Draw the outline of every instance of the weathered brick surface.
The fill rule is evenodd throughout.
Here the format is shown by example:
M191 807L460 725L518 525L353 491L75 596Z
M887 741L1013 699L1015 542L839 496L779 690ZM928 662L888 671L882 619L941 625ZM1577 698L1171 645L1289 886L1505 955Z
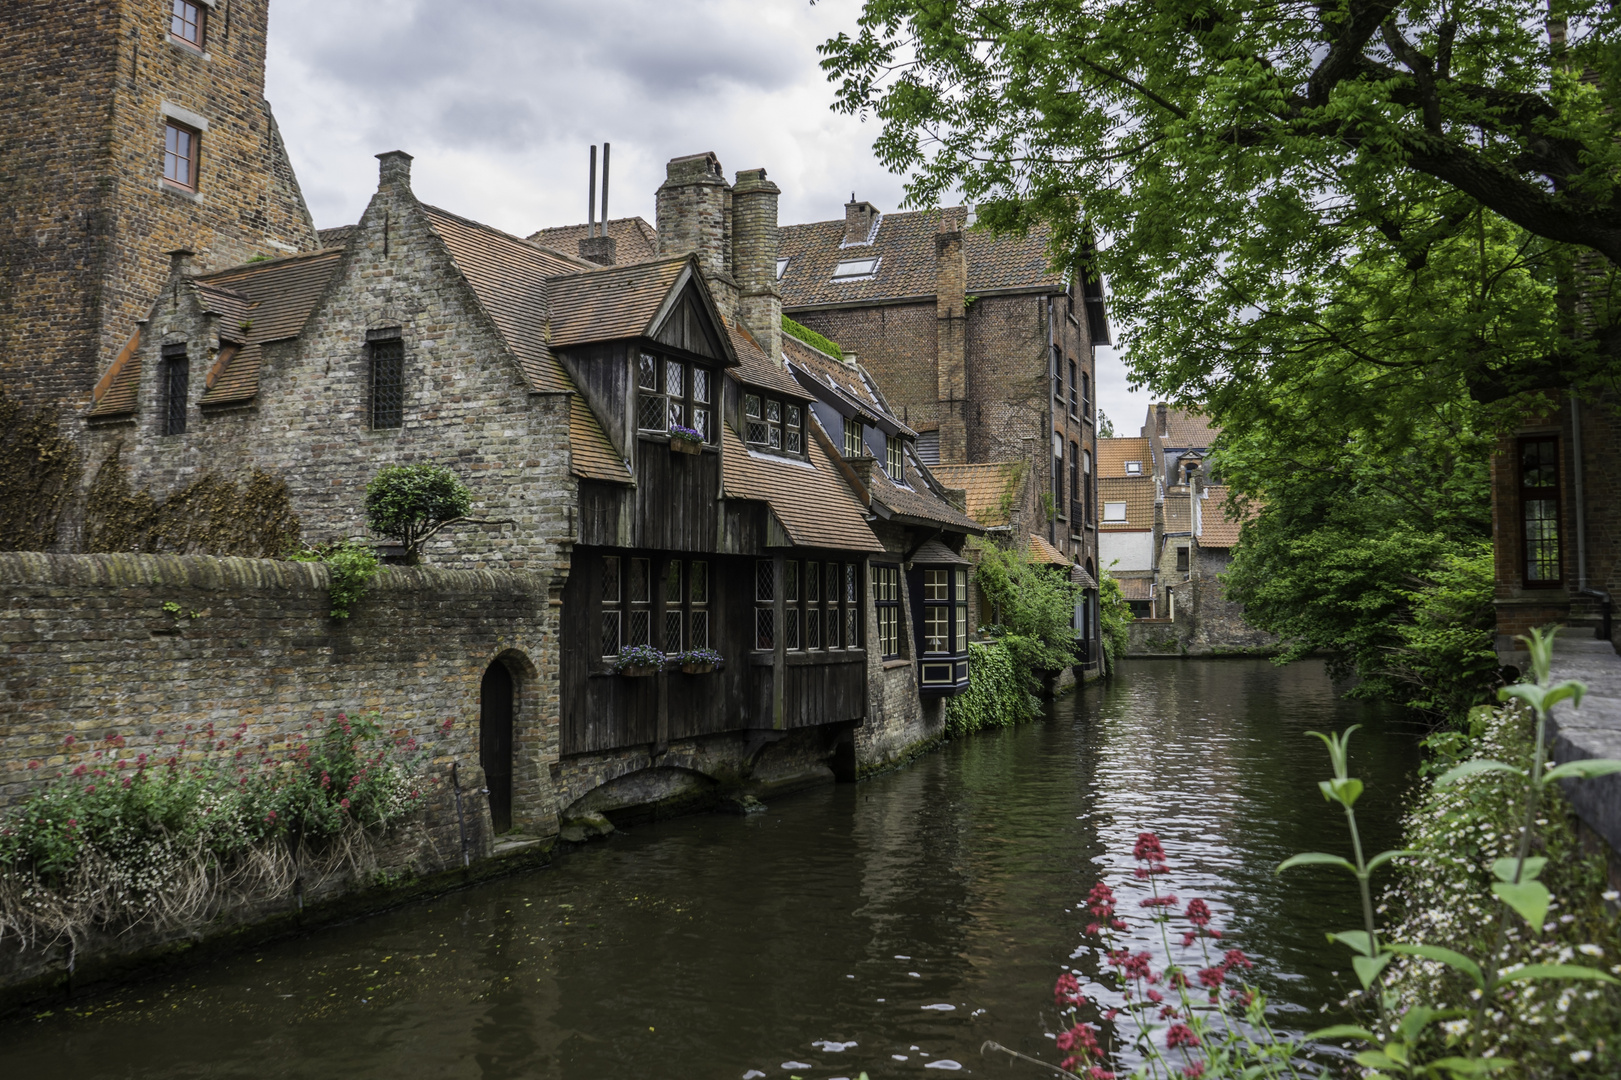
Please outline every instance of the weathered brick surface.
M167 251L183 247L196 251L201 268L227 267L254 256L313 249L319 243L263 92L267 0L235 0L212 17L205 55L168 39L168 5L147 0L17 0L6 8L6 33L0 36L0 260L0 381L24 400L73 412L86 405L97 378L144 316L166 277ZM208 120L201 148L200 191L195 197L163 188L164 102Z
M876 607L867 604L867 641L875 647L868 647L868 720L854 732L857 765L868 772L901 761L937 740L944 732L944 698L920 698L909 581L903 565L901 588L902 631L900 637L900 658L886 662L876 644L879 640ZM872 557L874 562L897 562L916 541L910 531L882 523L873 530L885 547L885 555Z

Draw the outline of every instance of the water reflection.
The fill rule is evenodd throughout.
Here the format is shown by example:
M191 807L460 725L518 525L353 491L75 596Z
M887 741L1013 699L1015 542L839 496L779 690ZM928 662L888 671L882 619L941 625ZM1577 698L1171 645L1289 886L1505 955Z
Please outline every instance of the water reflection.
M1328 874L1278 880L1271 868L1294 850L1345 850L1343 827L1315 790L1327 758L1302 732L1368 723L1353 745L1353 768L1369 782L1367 842L1387 847L1394 838L1399 791L1416 760L1413 734L1379 710L1338 700L1316 664L1217 661L1129 663L1118 679L1059 703L1048 722L962 741L904 771L855 787L829 788L781 801L756 818L700 817L629 830L548 870L493 884L55 1010L52 1016L0 1026L0 1072L27 1077L561 1077L744 1077L933 1076L944 1059L973 1074L994 1067L977 1054L985 1038L1050 1058L1051 982L1083 940L1080 900L1100 876L1120 885L1129 877L1131 843L1143 828L1159 831L1172 858L1174 891L1205 896L1262 970L1267 991L1290 1009L1314 1011L1338 991L1322 930L1355 925L1351 891Z

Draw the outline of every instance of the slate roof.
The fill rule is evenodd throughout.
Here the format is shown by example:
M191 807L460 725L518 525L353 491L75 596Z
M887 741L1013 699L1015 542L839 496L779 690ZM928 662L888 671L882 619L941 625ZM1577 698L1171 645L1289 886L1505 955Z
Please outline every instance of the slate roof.
M629 483L632 478L630 472L613 447L592 410L582 397L577 394L572 396L570 403L570 459L571 473L589 479Z
M784 333L782 340L784 355L794 369L807 374L823 387L834 392L834 396L868 424L897 432L908 438L916 439L916 433L888 410L868 373L858 365L838 360Z
M533 389L543 392L567 392L573 389L570 381L553 354L548 341L549 292L546 278L595 267L578 259L565 257L513 236L425 204L422 209L520 365L524 377Z
M1036 563L1041 564L1071 566L1070 560L1050 543L1038 535L1032 533L1029 538L1029 554Z
M922 544L913 554L912 561L920 564L972 565L970 560L955 552L938 540L930 539Z
M615 240L615 258L618 265L652 260L658 258L658 238L656 229L640 216L610 220L606 223L606 234ZM531 241L564 253L578 253L578 241L587 237L587 223L541 229L527 237Z
M1154 520L1154 505L1155 483L1150 475L1132 478L1100 476L1097 480L1099 505L1116 502L1125 502L1127 516L1125 522L1100 520L1099 529L1106 531L1138 531L1152 529Z
M730 424L722 424L723 486L725 497L766 502L795 545L881 553L883 548L866 523L865 510L817 440L810 440L810 467L751 454Z
M1021 461L972 464L934 465L929 470L945 488L967 490L966 512L982 526L992 528L1009 524L1010 508L1017 503L1017 485L1027 471Z
M1230 548L1237 545L1242 525L1259 514L1259 508L1252 503L1245 506L1243 512L1235 515L1228 507L1227 501L1232 492L1228 486L1213 485L1208 488L1209 495L1202 507L1202 528L1197 540L1202 548Z
M779 257L790 260L779 283L785 309L908 297L933 297L936 288L937 270L934 237L940 230L942 214L961 223L966 209L953 208L882 215L872 244L841 247L847 225L843 219L782 227L779 232ZM1065 275L1049 270L1046 246L1050 230L1037 226L1025 236L994 236L987 231L967 229L963 238L968 269L967 293L978 294L1003 289L1025 288L1061 291L1066 287ZM833 282L830 278L838 261L875 256L882 260L872 278Z
M1078 585L1085 589L1097 589L1099 585L1096 579L1091 576L1080 563L1072 565L1070 572L1070 580L1072 584Z
M1154 471L1149 439L1145 437L1114 437L1097 439L1097 450L1098 475L1100 479L1129 476L1124 465L1128 461L1141 462L1141 476L1151 476Z

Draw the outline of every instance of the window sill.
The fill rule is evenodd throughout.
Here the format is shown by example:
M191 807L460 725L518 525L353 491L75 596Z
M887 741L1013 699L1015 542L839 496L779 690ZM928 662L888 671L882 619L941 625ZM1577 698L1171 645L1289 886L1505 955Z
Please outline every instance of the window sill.
M204 200L199 192L182 187L169 180L160 178L159 186L163 193L198 204L202 204Z
M887 671L911 667L912 663L910 659L903 657L887 658L883 662L883 669Z
M210 53L192 44L170 34L165 37L170 46L185 54L204 61L211 61L212 57Z

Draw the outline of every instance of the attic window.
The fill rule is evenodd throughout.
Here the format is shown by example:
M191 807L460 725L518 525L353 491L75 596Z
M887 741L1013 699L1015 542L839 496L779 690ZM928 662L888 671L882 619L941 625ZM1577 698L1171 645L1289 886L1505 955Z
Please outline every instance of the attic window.
M1125 522L1127 518L1127 502L1105 502L1103 521L1108 522Z
M711 372L705 368L644 352L637 359L638 427L644 431L667 432L676 427L685 427L698 432L705 444L714 441L710 420L712 400Z
M876 271L880 260L876 258L866 258L866 259L844 260L837 263L832 276L833 280L862 277L873 275Z
M776 261L776 277L779 281L783 276L790 261L790 258L778 258Z
M1142 474L1142 461L1127 461L1125 464L1125 470L1127 474L1133 476Z
M866 452L864 443L862 422L858 419L847 417L844 421L844 456L849 459L864 456Z

